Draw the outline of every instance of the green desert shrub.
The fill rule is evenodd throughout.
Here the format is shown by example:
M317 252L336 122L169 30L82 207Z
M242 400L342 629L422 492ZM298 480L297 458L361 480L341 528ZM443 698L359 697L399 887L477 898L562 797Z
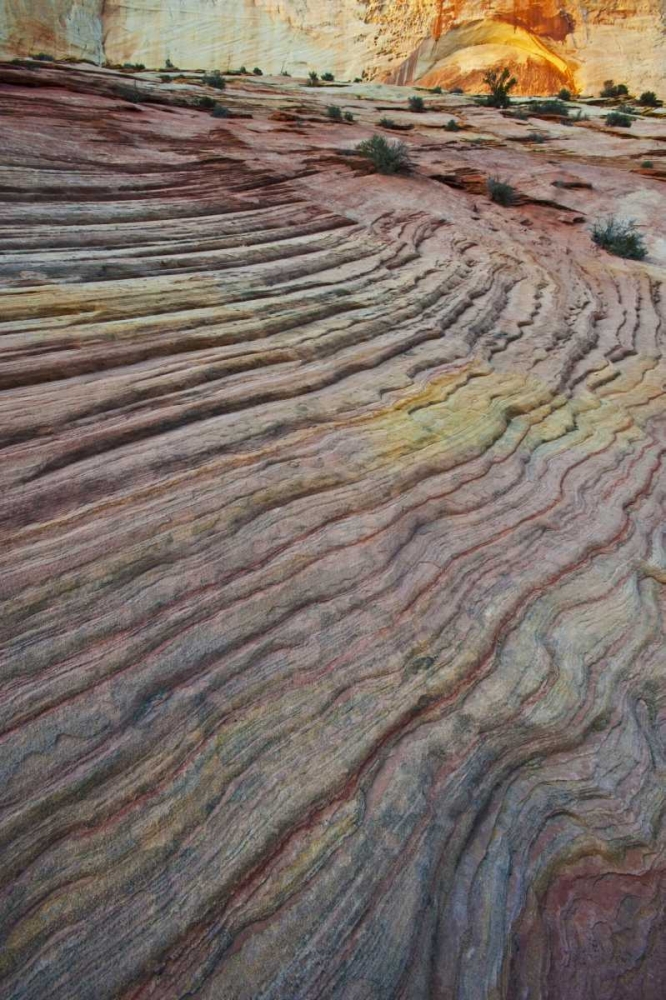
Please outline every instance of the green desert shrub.
M228 108L220 104L216 104L211 113L213 118L227 118L231 116L231 113Z
M350 111L346 111L343 116L345 121L349 123L353 123L354 121L354 115Z
M329 82L333 82L335 79L334 75L330 72L326 72L321 75L321 80L324 81Z
M605 81L603 88L600 93L600 96L604 98L616 98L622 96L628 96L629 93L627 85L622 83L616 85L612 79Z
M452 94L464 94L464 92L463 88L457 87L456 88L452 88L450 92Z
M30 57L36 61L45 62L54 62L56 58L52 55L47 53L41 52Z
M516 87L518 82L516 78L511 76L509 69L505 67L501 71L495 70L491 70L486 73L483 78L483 82L489 88L490 93L486 101L487 106L498 108L506 108L510 106L510 91Z
M638 103L643 106L655 108L661 106L663 102L657 98L656 93L652 91L646 91L642 93L638 99Z
M339 122L343 120L342 110L339 106L331 105L326 108L327 117L333 121Z
M508 183L497 177L490 177L487 182L487 187L488 193L492 201L502 206L507 207L514 205L517 200L517 191Z
M605 116L605 121L606 125L612 127L617 127L628 128L632 126L633 120L626 114L614 111Z
M647 254L647 249L642 235L637 231L635 222L631 220L619 220L612 216L595 222L591 232L594 243L610 253L620 257L636 260L642 260Z
M362 142L355 148L355 152L371 161L378 173L392 175L409 172L411 165L407 148L404 143L397 141L389 141L380 135L375 135Z
M379 125L385 128L390 129L394 129L397 123L392 119L388 117L384 116L379 120Z
M443 93L442 87L440 86L436 86L432 88L431 89L431 93L435 94L440 95Z
M252 73L256 76L263 76L263 71L258 67L254 67Z
M571 101L572 97L571 91L567 88L561 88L557 95L558 98L562 101L568 102Z
M444 130L451 132L455 132L460 131L462 127L456 120L452 118L444 126Z
M410 112L420 113L425 111L425 103L422 97L418 96L411 96L408 100L408 104Z
M532 131L532 132L527 133L526 140L533 143L542 144L546 142L548 138L541 133Z
M654 165L653 161L647 160L641 162L641 167L645 169L652 169Z
M204 96L198 99L197 106L203 110L207 110L212 111L216 106L216 102L213 97L208 96Z
M318 86L320 82L318 73L314 71L310 71L308 75L308 85L313 86Z
M215 89L220 90L224 90L226 87L226 82L220 71L218 69L205 73L202 78L202 83Z
M578 109L574 114L570 116L570 121L574 122L589 121L589 116L580 109Z
M560 99L548 99L546 100L540 100L530 101L528 108L529 112L536 115L549 115L563 117L569 117L569 109Z

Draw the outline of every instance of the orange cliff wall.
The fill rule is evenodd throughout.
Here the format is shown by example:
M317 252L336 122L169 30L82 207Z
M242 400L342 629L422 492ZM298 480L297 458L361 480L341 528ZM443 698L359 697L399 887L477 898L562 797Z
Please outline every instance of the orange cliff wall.
M549 93L564 86L583 92L596 92L608 77L626 81L633 90L647 89L666 90L666 4L661 0L639 0L635 3L592 3L584 8L581 4L554 0L535 2L516 0L438 0L430 32L404 63L387 74L387 80L399 83L419 83L425 86L460 86L472 90L480 90L485 70L497 66L508 66L519 79L518 93Z

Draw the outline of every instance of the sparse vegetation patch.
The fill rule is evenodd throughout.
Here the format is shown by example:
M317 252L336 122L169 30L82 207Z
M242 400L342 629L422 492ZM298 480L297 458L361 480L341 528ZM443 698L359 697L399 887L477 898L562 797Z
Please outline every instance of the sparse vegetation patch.
M626 259L641 260L647 255L647 251L642 234L638 233L634 220L619 220L612 216L595 223L591 232L594 243L612 254Z
M355 152L371 161L378 173L389 175L409 172L412 166L410 161L407 147L404 143L397 141L390 141L379 135L375 135L368 139L363 141L355 148Z
M513 186L497 177L490 177L487 182L487 187L488 193L492 201L504 207L510 207L516 203L518 195L516 190Z

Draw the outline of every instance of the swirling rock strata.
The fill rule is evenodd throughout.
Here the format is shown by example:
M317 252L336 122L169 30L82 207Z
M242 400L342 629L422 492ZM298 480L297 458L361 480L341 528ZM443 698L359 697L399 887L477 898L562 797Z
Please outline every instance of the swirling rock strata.
M326 1000L514 1000L658 1000L664 983L666 705L665 650L666 238L663 179L634 169L648 154L657 162L666 129L655 117L621 139L592 122L570 129L542 121L548 151L512 141L524 126L453 97L440 99L406 136L417 169L411 178L367 176L340 152L370 134L379 115L371 88L335 93L357 117L353 126L326 123L328 94L274 81L230 83L224 102L239 118L217 120L189 106L203 91L136 78L138 94L160 103L127 103L127 84L108 72L2 70L0 109L3 119L0 294L2 599L0 984L7 1000ZM650 256L640 264L609 257L570 219L611 211L634 215L644 226ZM523 203L509 210L436 178L464 172L510 175ZM407 118L388 89L380 100L398 120ZM454 113L466 128L453 136L440 128Z

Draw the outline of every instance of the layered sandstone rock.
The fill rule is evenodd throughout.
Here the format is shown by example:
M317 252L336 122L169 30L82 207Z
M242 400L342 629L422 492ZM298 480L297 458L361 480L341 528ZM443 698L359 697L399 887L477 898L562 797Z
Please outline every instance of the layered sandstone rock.
M595 119L568 128L543 120L518 122L454 96L411 117L397 88L306 90L286 81L230 81L223 100L234 118L216 119L192 106L205 89L92 71L14 67L1 70L0 274L2 690L0 694L0 992L6 1000L149 1000L661 1000L665 978L666 572L666 360L666 123L652 116L619 136ZM412 177L370 177L346 151L374 132L383 113L417 125L405 135L415 167ZM641 223L650 254L641 264L614 258L593 246L587 224L611 210ZM507 176L521 193L519 207L503 209L486 198L484 178ZM324 110L334 100L356 116L353 125L329 123ZM453 115L463 130L441 130Z
M459 86L479 90L485 69L506 64L519 76L521 93L548 93L562 86L595 93L608 77L625 80L634 90L663 90L666 84L666 33L664 0L635 0L630 4L593 1L591 5L547 0L539 4L510 0L271 0L61 0L6 0L0 14L0 56L27 55L39 51L114 63L139 62L156 68L169 60L177 65L193 68L256 66L273 73L283 70L302 75L311 69L330 70L349 79L359 75L427 85Z

